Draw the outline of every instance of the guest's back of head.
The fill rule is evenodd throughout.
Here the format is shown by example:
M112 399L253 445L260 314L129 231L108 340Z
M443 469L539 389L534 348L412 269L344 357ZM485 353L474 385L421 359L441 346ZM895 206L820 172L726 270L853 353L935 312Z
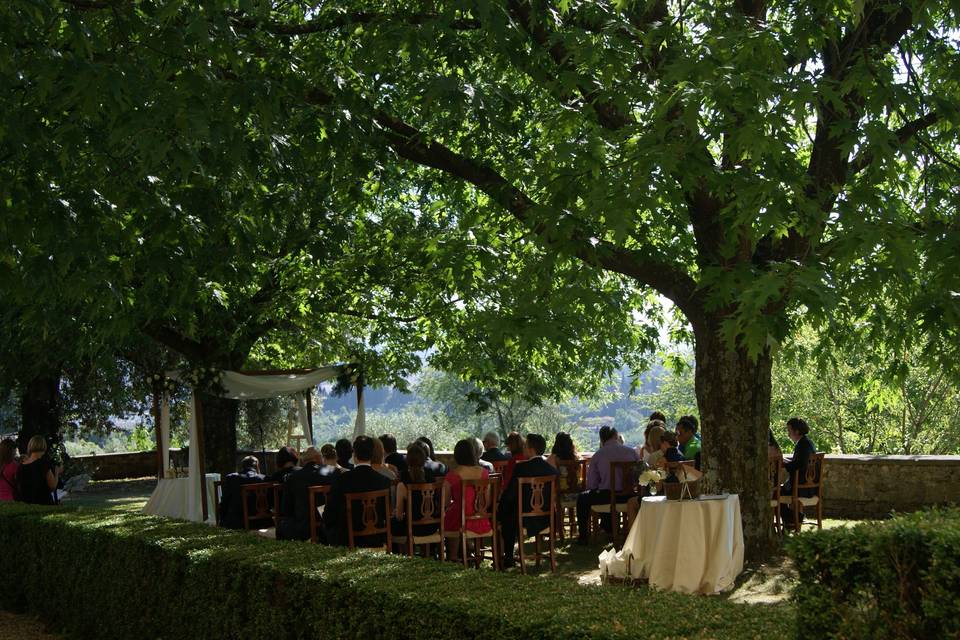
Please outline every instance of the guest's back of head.
M435 452L433 444L430 438L425 436L421 436L416 440L426 446L428 454L431 460L435 460Z
M650 428L647 438L647 441L651 450L656 451L660 449L660 444L663 436L667 429L660 425L655 425Z
M374 439L368 436L361 435L356 438L353 443L353 454L355 459L359 462L371 462L375 451Z
M653 421L657 420L665 424L666 422L666 415L659 411L654 411L649 415L648 421Z
M370 459L371 464L378 465L383 464L385 456L385 450L381 439L377 438L371 438L373 446L373 452Z
M456 443L454 450L454 459L459 466L478 466L479 462L474 443L469 439L462 439Z
M572 438L568 433L562 432L556 434L554 443L550 452L561 460L578 460L578 455L576 446Z
M35 454L39 457L46 453L47 449L47 442L43 435L35 435L28 441L27 452L28 455Z
M348 439L344 438L336 441L335 447L338 459L341 462L348 462L353 455L354 451L351 443Z
M546 449L546 441L544 437L538 434L531 433L526 436L526 448L531 455L536 456L542 456Z
M240 468L242 472L253 471L259 473L260 469L259 460L254 456L245 456L241 461Z
M16 448L16 444L14 440L9 438L7 438L0 441L0 466L4 466L15 461L17 449Z
M313 446L309 447L301 454L300 459L301 465L311 464L309 463L318 464L323 464L323 455Z
M698 421L694 416L688 415L686 416L682 416L678 419L677 426L677 430L683 430L692 433L696 433L698 429Z
M384 434L379 437L380 441L386 454L394 453L397 452L397 442L396 437L391 434Z
M508 434L506 441L506 447L513 456L518 456L523 454L524 441L522 437L518 432L515 431Z
M427 451L425 445L419 442L413 442L408 445L406 453L407 471L413 481L419 483L425 482L424 466L427 459Z
M485 448L490 449L498 448L500 443L499 435L495 432L490 431L485 434L483 438L483 444Z
M283 446L277 451L276 460L276 465L278 468L282 468L296 464L298 457L296 452L291 446Z
M600 428L599 433L599 437L601 445L612 439L617 438L619 434L616 429L607 425L605 425Z
M338 454L334 445L328 443L321 446L320 452L324 462L324 464L333 466L337 464L338 458Z

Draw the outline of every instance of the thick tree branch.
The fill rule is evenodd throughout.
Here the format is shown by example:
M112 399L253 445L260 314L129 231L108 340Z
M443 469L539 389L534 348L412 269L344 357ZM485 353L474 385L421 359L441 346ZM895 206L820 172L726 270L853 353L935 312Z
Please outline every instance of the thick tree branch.
M437 169L466 181L486 194L552 248L570 253L586 263L631 277L639 283L652 287L673 301L690 318L700 314L701 310L695 296L696 285L692 278L681 270L642 251L623 248L592 237L588 230L579 227L572 230L565 226L562 219L552 226L536 218L537 203L493 169L475 160L459 154L438 142L426 138L419 130L384 112L377 112L374 122L381 127L383 136L398 155L417 164Z
M233 23L244 28L255 29L281 36L294 36L325 32L348 26L378 22L393 22L411 25L421 25L431 22L445 20L444 16L432 13L392 14L381 12L335 12L321 15L302 22L283 22L272 20L255 18L237 12L230 15ZM445 23L453 29L462 30L479 29L481 25L478 20L467 18L456 18Z
M188 358L198 361L203 361L210 356L210 350L199 342L184 335L164 324L152 321L143 327L144 334L162 344Z
M891 133L901 147L920 133L929 128L941 120L940 114L932 111L907 123ZM877 156L875 149L868 147L860 152L850 163L849 171L851 178L871 165Z

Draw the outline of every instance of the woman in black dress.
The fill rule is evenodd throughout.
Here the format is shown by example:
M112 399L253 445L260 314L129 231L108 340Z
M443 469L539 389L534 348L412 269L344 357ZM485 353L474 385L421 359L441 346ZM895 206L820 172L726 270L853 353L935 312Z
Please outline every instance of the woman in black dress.
M811 458L816 452L816 448L808 436L810 426L802 419L794 417L787 420L787 429L788 437L795 443L792 458L784 463L784 468L790 476L781 488L781 496L791 496L793 491L792 485L793 473L796 472L801 484L805 481L807 467ZM782 522L793 522L793 512L789 504L780 504ZM800 489L798 493L799 497L810 497L810 489ZM799 515L800 522L804 521L802 511Z
M33 504L50 505L55 505L53 493L57 486L57 477L58 471L45 456L47 449L47 444L44 436L36 435L29 440L28 447L28 457L22 460L17 473L18 496L20 501Z

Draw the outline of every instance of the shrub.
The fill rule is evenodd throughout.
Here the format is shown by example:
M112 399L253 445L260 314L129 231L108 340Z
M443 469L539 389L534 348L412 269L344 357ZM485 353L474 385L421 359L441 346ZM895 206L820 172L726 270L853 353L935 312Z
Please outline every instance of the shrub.
M225 531L187 522L102 510L73 510L0 504L0 544L6 553L7 583L19 587L0 591L3 607L27 609L75 637L94 638L348 638L426 638L495 637L543 639L636 637L644 634L664 638L783 638L790 628L790 605L736 605L720 598L688 596L618 586L580 587L569 581L472 570L428 560L360 551L356 552L301 543L268 541L242 532Z
M901 516L882 523L865 523L854 527L829 530L798 536L789 546L796 562L800 580L793 594L797 605L797 636L847 639L960 638L960 539L960 509L941 509Z

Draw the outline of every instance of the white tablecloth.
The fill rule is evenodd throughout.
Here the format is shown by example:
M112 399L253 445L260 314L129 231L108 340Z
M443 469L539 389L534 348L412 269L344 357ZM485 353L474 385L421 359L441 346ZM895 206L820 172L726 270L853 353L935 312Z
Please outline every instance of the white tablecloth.
M620 552L606 551L599 556L601 573L616 577L648 578L650 585L660 589L691 593L717 593L730 588L743 568L744 549L739 499L737 495L729 495L721 498L674 501L667 501L664 496L644 498L640 511Z
M191 483L196 481L191 478L160 479L156 487L142 512L146 514L189 520L198 522L202 521L202 511L199 501L194 505L190 505L189 494ZM220 480L220 474L212 473L206 475L206 489L208 509L208 523L214 523L215 509L215 501L214 482Z

